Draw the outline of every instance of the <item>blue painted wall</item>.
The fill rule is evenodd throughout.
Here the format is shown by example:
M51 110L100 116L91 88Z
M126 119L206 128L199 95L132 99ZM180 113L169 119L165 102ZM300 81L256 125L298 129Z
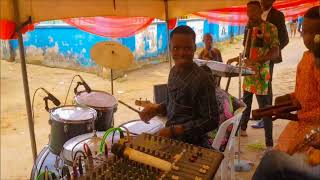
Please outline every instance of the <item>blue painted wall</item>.
M60 25L47 23L42 23L35 28L35 30L24 35L24 44L27 51L27 56L34 51L37 51L38 55L42 53L44 60L49 57L45 54L51 53L55 53L64 60L68 62L68 59L75 59L78 64L83 67L90 67L96 65L90 58L90 50L94 44L103 41L116 41L124 45L130 49L135 56L136 61L145 61L150 58L165 54L167 49L168 42L166 24L163 22L155 22L139 35L137 35L125 38L107 38L92 34L67 25L61 24ZM210 32L213 36L215 41L221 41L230 38L232 29L235 35L243 33L244 27L232 26L223 25L227 30L223 37L221 34L221 29L222 25L209 23L207 20L201 20L179 20L177 25L188 25L194 23L193 27L199 37L206 33ZM18 42L14 40L11 42L15 50L18 48ZM198 39L197 47L202 47L203 43Z

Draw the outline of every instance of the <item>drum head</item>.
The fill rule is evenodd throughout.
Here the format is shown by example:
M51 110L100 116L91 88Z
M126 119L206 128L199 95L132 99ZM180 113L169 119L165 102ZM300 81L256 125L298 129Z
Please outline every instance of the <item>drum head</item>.
M81 123L85 121L91 121L96 119L97 115L97 111L89 107L73 106L63 106L55 109L51 112L51 117L53 120L60 121L66 123Z
M62 154L62 158L68 163L71 163L72 161L72 155L73 157L78 150L85 152L84 151L83 147L84 143L87 143L92 153L93 154L97 154L95 153L99 152L99 147L103 136L105 132L103 131L98 131L100 132L96 132L97 137L94 137L94 133L89 133L80 135L73 138L67 141L63 146ZM107 142L109 150L110 150L111 147L109 147L112 139L112 135L111 135L107 137ZM120 132L116 131L114 136L114 140L116 143L119 139L119 133Z
M92 91L89 93L85 92L87 91L82 91L77 95L75 99L77 103L78 104L100 109L107 108L112 108L117 105L117 100L115 97L108 93L101 91Z

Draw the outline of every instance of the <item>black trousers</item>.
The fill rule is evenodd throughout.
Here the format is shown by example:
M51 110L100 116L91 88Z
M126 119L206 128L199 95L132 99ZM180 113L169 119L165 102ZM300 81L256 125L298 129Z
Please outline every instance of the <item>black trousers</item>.
M251 109L252 105L253 93L246 91L244 91L243 96L243 101L246 105L247 107L244 112L241 119L241 128L242 130L246 130L247 129L247 125L250 118ZM272 118L270 117L264 117L262 120L264 121L265 139L266 146L273 146L272 127ZM257 100L259 105L259 108L262 108L273 105L272 104L272 99L270 95L256 95Z

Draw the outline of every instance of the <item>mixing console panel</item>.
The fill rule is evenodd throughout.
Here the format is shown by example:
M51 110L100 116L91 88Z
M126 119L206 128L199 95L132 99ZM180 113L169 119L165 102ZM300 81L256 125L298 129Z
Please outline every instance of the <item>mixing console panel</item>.
M85 180L106 179L143 179L147 180L158 179L208 180L213 178L223 158L223 154L213 150L207 149L182 142L162 137L149 134L143 134L139 135L126 145L114 144L112 148L112 154L109 154L108 158L103 157L100 155L88 161L83 167L82 173L78 173L77 179Z

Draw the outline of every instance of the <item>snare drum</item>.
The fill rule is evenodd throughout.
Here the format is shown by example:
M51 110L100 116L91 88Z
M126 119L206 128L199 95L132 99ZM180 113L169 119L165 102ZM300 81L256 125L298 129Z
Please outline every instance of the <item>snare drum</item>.
M64 143L68 140L76 136L87 133L92 132L94 127L93 126L95 120L97 116L97 112L93 109L89 107L71 106L64 106L55 108L51 110L49 123L51 124L51 130L49 147L53 153L58 154L61 152Z
M89 93L85 91L78 92L75 98L76 104L93 108L97 111L97 118L95 122L95 129L98 131L104 131L108 129L113 126L113 113L115 113L117 109L117 100L115 97L108 93L102 91L98 91L94 90Z

